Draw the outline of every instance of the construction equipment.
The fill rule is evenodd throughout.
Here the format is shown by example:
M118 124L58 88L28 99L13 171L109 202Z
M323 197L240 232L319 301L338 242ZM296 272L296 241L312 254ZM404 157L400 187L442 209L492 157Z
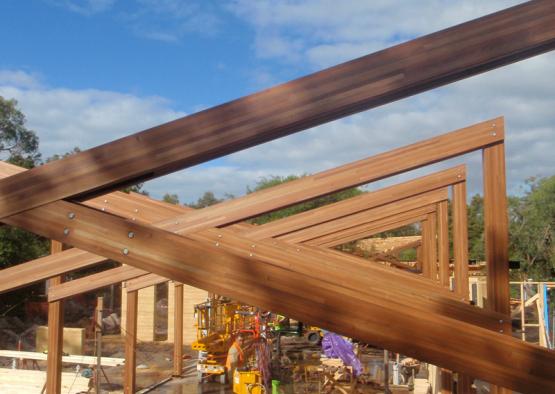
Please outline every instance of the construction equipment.
M242 315L236 313L240 307L238 303L222 297L211 295L210 299L203 303L195 305L194 311L197 322L196 326L197 330L197 339L192 345L192 349L199 352L197 367L198 382L202 382L216 376L223 385L226 381L225 364L228 350L232 343L234 334L241 326Z
M244 371L236 370L233 377L233 394L262 394L266 393L266 387L262 384L262 380L260 372L255 370Z

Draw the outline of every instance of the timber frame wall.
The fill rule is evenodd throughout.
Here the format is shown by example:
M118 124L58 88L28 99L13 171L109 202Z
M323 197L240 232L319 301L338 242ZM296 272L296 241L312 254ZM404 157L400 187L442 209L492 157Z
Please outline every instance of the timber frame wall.
M220 205L211 210L179 214L150 226L139 220L121 218L108 210L97 210L79 201L236 151L395 100L551 50L555 47L555 2L536 0L402 44L279 86L24 172L12 168L0 182L0 215L4 223L21 227L88 252L74 251L72 256L84 257L91 265L107 257L142 270L297 318L316 325L471 376L523 392L555 392L554 354L509 337L508 249L503 118L497 118L452 133L344 166L325 177L316 175ZM287 242L285 233L282 239L221 228L257 215L346 188L363 184L476 150L483 151L484 200L489 312L467 305L467 289L460 282L454 296L445 289L445 270L435 273L434 222L440 222L439 237L445 237L444 207L427 217L425 226L427 248L422 277L363 263L358 259L311 245ZM453 183L454 254L457 278L467 277L466 183ZM298 215L297 230L311 226L309 216ZM56 369L61 353L49 351L49 367ZM55 377L49 377L48 393L60 392ZM414 343L406 337L406 326L423 341ZM51 333L59 332L60 319L53 319ZM445 260L446 253L440 242L439 258ZM134 311L133 297L129 298L128 310ZM260 283L261 276L272 280ZM52 347L60 340L52 337ZM408 309L400 300L406 298Z

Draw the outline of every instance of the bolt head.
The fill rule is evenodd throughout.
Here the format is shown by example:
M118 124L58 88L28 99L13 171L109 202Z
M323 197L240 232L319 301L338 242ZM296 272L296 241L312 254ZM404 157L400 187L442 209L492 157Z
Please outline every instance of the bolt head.
M69 235L70 231L69 228L64 228L63 232L65 236Z
M135 214L136 213L140 211L138 209L134 209Z
M135 235L133 231L129 231L131 232L128 232L128 238L134 238Z
M68 212L68 218L70 219L74 219L76 216L74 212L70 212L69 214Z
M129 254L129 250L128 248L124 248L122 251L122 252L124 255L128 255Z

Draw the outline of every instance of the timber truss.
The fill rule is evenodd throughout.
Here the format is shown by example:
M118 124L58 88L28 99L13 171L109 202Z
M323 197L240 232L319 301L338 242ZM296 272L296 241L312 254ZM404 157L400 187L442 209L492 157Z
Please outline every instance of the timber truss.
M114 192L123 186L153 178L283 136L551 50L555 47L555 2L534 1L441 31L177 120L27 171L4 163L0 167L0 214L4 223L23 228L57 241L51 255L1 271L0 293L50 278L49 343L47 392L60 393L61 331L64 298L126 280L128 333L136 331L137 290L167 280L193 286L307 322L374 345L421 359L461 374L461 383L469 376L522 392L555 392L555 354L511 337L509 312L508 231L505 187L504 118L497 118L207 208L194 210L162 203L140 195ZM484 310L468 304L466 189L465 166L459 166L260 226L249 225L245 220L304 201L392 176L475 151L482 151L489 310ZM422 223L422 267L420 275L394 269L332 249L338 245L415 222ZM62 284L61 275L108 260L120 262L122 266ZM125 392L134 392L134 336L128 335ZM454 290L449 289L449 238L453 242ZM451 195L453 230L450 238L448 222L449 191ZM74 246L62 252L61 243ZM176 301L183 289L176 285ZM178 344L181 329L174 330ZM182 360L176 345L176 362Z

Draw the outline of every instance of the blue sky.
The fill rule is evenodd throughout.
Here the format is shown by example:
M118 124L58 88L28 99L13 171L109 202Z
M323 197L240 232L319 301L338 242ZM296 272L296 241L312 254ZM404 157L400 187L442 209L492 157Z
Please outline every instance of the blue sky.
M65 152L76 146L88 148L297 77L518 3L512 0L467 0L377 1L345 0L339 3L331 0L215 1L147 0L5 0L0 3L0 32L5 38L0 45L0 95L18 100L31 128L39 134L43 157ZM486 74L266 144L147 183L146 187L156 198L167 192L177 193L182 202L194 201L206 190L239 195L263 176L312 173L501 115L507 116L507 165L510 192L517 192L527 176L545 176L555 174L555 115L553 109L555 105L555 56L547 54ZM479 155L465 158L472 173L479 173ZM477 176L471 180L470 192L480 192L480 180Z

